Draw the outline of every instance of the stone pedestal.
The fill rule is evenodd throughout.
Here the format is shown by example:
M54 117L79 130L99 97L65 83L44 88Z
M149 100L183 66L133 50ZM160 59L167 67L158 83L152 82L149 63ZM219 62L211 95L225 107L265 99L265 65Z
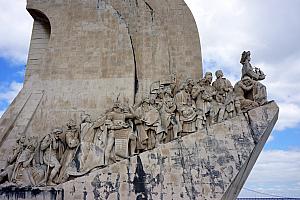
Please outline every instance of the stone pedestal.
M129 158L102 169L97 169L85 176L69 181L50 190L45 189L9 188L2 188L0 197L4 199L38 199L43 196L44 199L86 200L105 199L115 200L116 199L158 199L162 200L173 199L232 200L236 199L268 137L278 118L278 114L279 110L276 104L273 102L249 111L246 117L243 115L238 116L181 138L167 144L162 145L151 151L144 152L138 156Z
M29 200L64 200L64 194L63 190L59 189L49 188L39 188L23 187L19 187L10 186L6 187L1 187L0 190L0 199L3 200L20 200L24 199Z

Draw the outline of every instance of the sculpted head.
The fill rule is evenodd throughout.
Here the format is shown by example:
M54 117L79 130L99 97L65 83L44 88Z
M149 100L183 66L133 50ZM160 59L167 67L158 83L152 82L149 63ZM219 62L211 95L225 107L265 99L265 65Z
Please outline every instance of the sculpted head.
M51 133L53 134L56 139L58 139L63 132L63 129L61 128L55 128L53 129L52 129Z
M26 142L26 136L23 134L19 133L18 136L17 143L22 144Z
M251 52L249 51L244 51L242 54L240 63L243 64L247 62L250 62L251 61L251 57L249 56L251 56Z
M37 137L30 137L28 141L28 144L26 148L32 151L33 151L37 148L38 144L38 142L36 141L38 141Z
M248 76L244 76L242 79L242 83L246 86L250 86L253 85L253 80Z
M75 128L76 126L76 122L72 119L71 119L66 123L68 124L66 124L68 128Z
M145 106L150 104L150 99L147 95L147 97L143 98L142 105Z
M190 78L189 77L186 81L187 88L188 92L191 92L194 85L194 80Z
M211 72L206 72L204 78L207 83L211 84L212 82L213 76Z
M179 90L186 90L187 89L187 85L186 82L182 82L179 88Z
M216 77L218 78L222 78L223 77L223 73L222 70L217 70L215 73Z
M121 112L122 110L122 106L120 102L118 101L116 101L113 105L113 106L112 110L116 112Z
M82 114L81 115L81 122L84 123L86 122L91 123L91 118L89 114L84 114L86 113Z

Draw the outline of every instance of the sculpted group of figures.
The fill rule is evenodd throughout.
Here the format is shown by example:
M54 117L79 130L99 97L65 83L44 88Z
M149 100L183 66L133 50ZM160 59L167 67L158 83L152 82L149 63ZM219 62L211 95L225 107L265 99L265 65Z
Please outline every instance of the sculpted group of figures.
M243 52L241 60L242 68L242 78L233 87L229 80L223 77L223 72L219 70L215 72L216 79L213 83L213 73L206 72L204 78L196 81L189 78L178 85L175 75L166 81L159 81L152 84L149 96L143 98L141 102L133 106L129 106L128 103L122 103L118 100L113 104L112 108L94 122L88 114L81 114L81 122L79 127L74 120L69 120L64 128L55 128L47 135L40 140L38 138L22 136L17 140L17 144L8 158L6 168L1 171L0 182L7 182L23 185L39 186L54 185L65 182L71 177L84 175L96 167L103 167L129 157L154 148L161 144L166 143L211 125L236 116L251 109L267 103L266 87L258 81L265 79L264 73L260 69L252 67L250 63L250 52Z

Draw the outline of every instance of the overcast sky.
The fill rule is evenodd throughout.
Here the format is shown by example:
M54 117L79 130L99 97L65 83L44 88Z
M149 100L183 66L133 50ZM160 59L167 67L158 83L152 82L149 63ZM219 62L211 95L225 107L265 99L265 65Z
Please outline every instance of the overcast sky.
M300 73L300 0L253 0L249 1L233 0L186 0L194 15L199 29L203 56L204 70L213 72L217 69L223 69L225 76L234 82L239 79L241 67L239 63L241 52L245 50L252 50L252 64L261 68L268 75L263 83L267 86L269 99L274 99L279 104L280 110L279 120L265 148L253 170L246 184L241 196L256 196L247 189L289 197L300 196ZM21 88L24 77L24 72L33 21L25 9L26 4L25 0L0 0L0 101L0 116L2 114Z

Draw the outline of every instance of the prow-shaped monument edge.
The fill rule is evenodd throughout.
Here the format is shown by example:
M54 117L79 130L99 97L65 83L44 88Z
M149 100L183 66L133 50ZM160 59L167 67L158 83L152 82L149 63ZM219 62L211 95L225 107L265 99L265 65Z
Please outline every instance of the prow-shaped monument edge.
M72 191L76 191L78 199L119 199L137 199L141 198L148 199L195 199L234 200L238 195L256 160L272 130L278 118L279 109L276 103L272 102L249 111L247 116L241 115L188 135L166 144L161 145L154 149L111 165L105 168L96 170L83 177L62 184L57 188L63 188L65 193L65 198L70 199L74 198Z
M222 70L215 71L215 81L212 72L206 72L203 78L200 43L196 24L191 12L183 0L36 0L27 0L27 9L34 19L33 29L25 77L24 87L0 120L0 157L1 161L0 184L0 199L41 199L45 200L78 199L228 199L236 197L248 175L277 118L278 108L274 102L268 102L266 88L260 81L266 78L264 73L250 64L250 51L243 52L241 57L242 77L234 86L223 75Z
M236 198L242 187L278 118L279 109L275 102L267 100L266 88L260 81L266 77L260 69L253 69L250 63L250 52L243 52L241 60L242 67L242 78L233 87L228 79L223 77L223 71L217 69L215 81L211 72L206 72L204 77L199 80L187 79L178 85L176 74L172 74L166 79L158 80L151 84L149 94L145 95L141 102L131 105L125 99L122 103L118 94L111 108L95 120L85 112L81 113L79 127L75 119L69 119L64 127L55 127L45 136L38 137L19 134L11 153L7 155L5 167L0 174L1 189L0 194L5 199L21 189L28 200L32 192L31 187L38 187L42 189L38 196L51 192L50 185L59 194L68 199L76 198L83 199L114 199L118 198L141 199L232 199ZM44 92L31 94L21 106L18 113L13 133L28 131L34 115L44 96ZM30 106L25 106L29 102Z

